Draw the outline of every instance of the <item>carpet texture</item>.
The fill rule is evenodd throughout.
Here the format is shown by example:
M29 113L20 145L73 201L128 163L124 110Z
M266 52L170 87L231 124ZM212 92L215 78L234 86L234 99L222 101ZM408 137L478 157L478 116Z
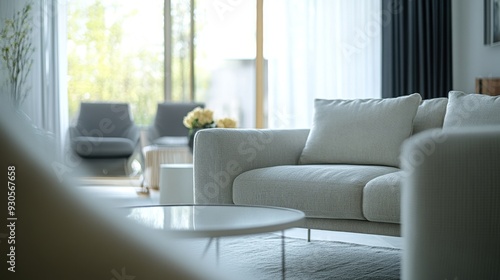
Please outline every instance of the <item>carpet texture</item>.
M381 247L375 247L339 242L313 240L309 242L306 240L287 237L285 245L286 263L286 279L294 279L298 280L313 279L400 279L400 270L401 250ZM256 280L281 279L281 236L277 234L267 234L241 237L226 237L219 239L220 254L219 259L219 269L225 274L234 276L229 279L251 279ZM190 241L188 246L193 246L193 249L200 257L209 240L202 240ZM215 242L213 242L203 261L215 263Z

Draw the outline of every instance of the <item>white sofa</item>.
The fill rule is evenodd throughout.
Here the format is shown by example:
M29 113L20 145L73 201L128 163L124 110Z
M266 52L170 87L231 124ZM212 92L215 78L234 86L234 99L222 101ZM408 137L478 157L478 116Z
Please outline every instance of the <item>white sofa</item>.
M305 228L319 229L401 236L401 186L406 176L399 166L402 162L415 160L402 158L400 162L392 163L380 157L393 152L398 159L401 145L397 144L385 151L389 147L383 146L385 139L371 139L365 135L363 139L347 139L353 146L380 141L381 151L380 156L364 155L365 151L346 151L337 147L335 156L342 158L335 163L322 162L316 163L304 163L304 153L315 129L318 135L318 127L322 120L316 115L312 129L293 129L287 130L213 129L200 131L195 137L194 168L195 202L202 204L246 204L279 206L303 210L306 215ZM408 112L411 118L409 132L406 139L423 131L443 127L443 123L447 123L448 128L471 125L476 122L467 103L472 97L481 104L489 104L491 96L469 95L457 92L452 94L453 104L446 98L426 100L416 105L415 112ZM322 158L321 151L330 149L336 143L328 143L326 147L320 147L318 157ZM342 119L340 115L332 116L328 115L329 120ZM348 104L348 110L355 111L360 108ZM391 130L392 126L387 127L382 125L381 129ZM446 116L447 110L453 112L453 116ZM480 115L483 108L476 108ZM383 164L376 164L376 160L380 160ZM377 150L378 146L367 148ZM320 137L321 141L330 141ZM354 159L348 158L352 154Z

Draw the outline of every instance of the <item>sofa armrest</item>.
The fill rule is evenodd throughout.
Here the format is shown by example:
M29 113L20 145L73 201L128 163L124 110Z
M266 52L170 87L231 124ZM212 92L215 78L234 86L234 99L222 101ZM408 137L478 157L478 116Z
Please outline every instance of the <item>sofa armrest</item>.
M194 174L195 204L233 204L232 187L234 179L240 174L246 171L259 168L281 165L293 165L297 164L302 151L305 145L309 131L308 129L275 130L271 129L204 129L196 132L194 143Z
M402 279L496 279L500 274L498 259L500 248L500 127L483 127L424 132L412 138L404 145L402 156L403 170L409 173L402 188L402 235L404 238L403 249Z

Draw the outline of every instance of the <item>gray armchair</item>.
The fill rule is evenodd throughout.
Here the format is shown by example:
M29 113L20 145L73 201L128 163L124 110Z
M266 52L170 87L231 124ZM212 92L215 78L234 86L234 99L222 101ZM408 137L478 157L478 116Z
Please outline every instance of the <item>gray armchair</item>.
M204 107L204 103L182 103L167 102L163 103L159 103L157 107L157 113L153 125L150 127L148 135L149 142L156 145L175 146L187 146L188 142L188 129L183 124L184 117L191 111L197 107Z
M124 103L81 103L80 111L75 124L69 128L70 140L70 145L73 152L82 159L82 163L88 173L97 176L113 176L128 175L132 172L130 166L130 160L133 155L140 150L140 132L137 126L133 123L128 104Z

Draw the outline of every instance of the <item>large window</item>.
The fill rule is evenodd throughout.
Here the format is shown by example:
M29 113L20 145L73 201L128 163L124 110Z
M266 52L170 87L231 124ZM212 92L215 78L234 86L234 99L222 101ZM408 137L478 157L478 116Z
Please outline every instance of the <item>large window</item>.
M131 103L134 119L139 124L146 124L150 123L155 112L156 104L159 100L163 100L163 16L161 12L163 8L163 2L155 0L97 0L93 1L85 0L70 0L68 7L68 103L70 119L78 112L80 101L118 101Z
M68 15L69 105L70 117L75 115L81 101L123 101L131 104L136 123L149 125L156 111L156 103L164 101L198 101L215 111L216 117L232 117L237 119L240 127L255 127L257 122L266 127L277 128L311 127L314 98L380 98L381 14L380 0L262 0L255 0L233 1L207 0L69 0ZM261 22L263 18L263 29L257 29ZM263 102L255 101L262 96ZM263 58L260 51L263 45Z
M172 0L168 1L152 0L70 0L68 8L68 89L70 118L75 117L81 101L118 101L131 103L135 122L144 125L150 124L156 111L156 103L166 101L197 101L206 103L207 107L215 111L216 117L232 117L237 119L240 127L254 127L254 122L255 62L255 0L222 2L216 1Z
M196 59L196 77L197 83L196 96L203 100L209 108L213 109L216 117L231 117L237 119L239 127L255 127L255 95L256 89L255 85L256 29L256 0L232 1L215 1L199 0L197 4Z

